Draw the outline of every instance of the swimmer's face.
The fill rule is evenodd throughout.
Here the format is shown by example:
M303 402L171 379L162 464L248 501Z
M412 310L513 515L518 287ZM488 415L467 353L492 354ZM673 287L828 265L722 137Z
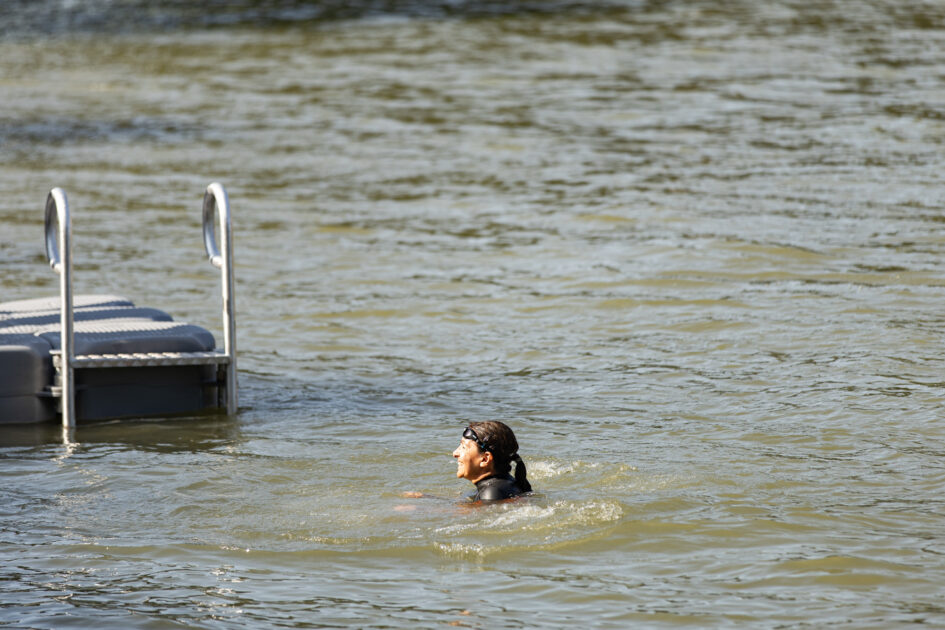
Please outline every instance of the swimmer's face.
M487 460L491 460L491 456L481 451L475 441L467 438L462 438L460 444L453 452L453 456L457 461L457 469L456 476L470 481L475 482L488 474L489 470L485 465Z

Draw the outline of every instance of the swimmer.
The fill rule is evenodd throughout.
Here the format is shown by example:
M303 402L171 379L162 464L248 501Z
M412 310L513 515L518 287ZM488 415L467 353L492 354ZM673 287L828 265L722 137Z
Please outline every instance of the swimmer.
M470 501L495 501L511 498L531 491L531 486L526 477L526 467L518 453L518 443L512 430L504 423L497 421L473 422L464 430L460 444L453 452L453 456L457 461L457 477L466 479L475 484L477 490L466 497ZM510 474L512 461L516 463L514 477Z
M512 429L500 421L487 421L483 422L473 422L464 430L460 444L452 454L457 461L457 477L469 480L476 485L476 491L465 497L468 502L495 501L512 498L531 491L531 486L526 477L526 467L518 453L518 444ZM438 498L421 492L410 491L401 493L402 498ZM395 511L412 511L414 506L403 505L395 507ZM512 461L516 464L514 477L510 474Z

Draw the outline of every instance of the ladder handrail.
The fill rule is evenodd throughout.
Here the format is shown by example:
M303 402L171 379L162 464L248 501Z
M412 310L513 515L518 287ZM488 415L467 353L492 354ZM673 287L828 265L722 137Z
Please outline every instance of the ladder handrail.
M76 421L74 375L76 363L74 332L74 314L72 272L71 218L66 192L57 186L48 193L45 210L45 249L50 266L60 276L61 374L62 425L64 429L74 429ZM236 336L232 230L228 197L221 183L213 182L207 187L203 202L203 227L204 245L212 265L221 269L221 289L223 306L224 352L226 359L226 414L233 415L237 410ZM219 214L222 253L217 246L213 220L215 212Z
M61 371L62 405L62 424L64 429L73 429L75 424L74 367L74 318L72 272L71 217L66 192L57 186L51 190L47 197L45 212L45 236L46 252L50 265L60 276L60 308L61 352L63 359L63 366Z
M207 187L203 202L203 231L205 248L211 264L221 270L222 313L224 332L224 353L229 359L229 366L227 370L226 401L227 414L231 415L237 412L237 394L235 296L235 283L233 271L233 247L231 218L227 193L221 183L213 182ZM222 252L217 246L213 220L215 212L219 214L219 222Z

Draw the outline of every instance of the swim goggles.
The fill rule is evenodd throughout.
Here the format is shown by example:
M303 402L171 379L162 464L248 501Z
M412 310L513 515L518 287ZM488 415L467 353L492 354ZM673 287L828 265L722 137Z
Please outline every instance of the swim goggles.
M482 451L491 451L491 449L484 440L480 439L473 429L467 427L464 431L462 437L466 439L474 440Z

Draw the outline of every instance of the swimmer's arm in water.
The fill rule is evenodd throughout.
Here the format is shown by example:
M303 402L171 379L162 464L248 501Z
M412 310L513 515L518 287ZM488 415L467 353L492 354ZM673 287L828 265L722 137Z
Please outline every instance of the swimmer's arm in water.
M446 500L442 497L422 492L416 491L405 491L400 494L401 498L423 499L427 499Z
M400 498L413 499L428 499L438 501L450 501L442 497L417 491L406 491L399 494ZM419 506L416 504L407 504L403 505L396 505L393 509L398 512L405 512L417 510Z

